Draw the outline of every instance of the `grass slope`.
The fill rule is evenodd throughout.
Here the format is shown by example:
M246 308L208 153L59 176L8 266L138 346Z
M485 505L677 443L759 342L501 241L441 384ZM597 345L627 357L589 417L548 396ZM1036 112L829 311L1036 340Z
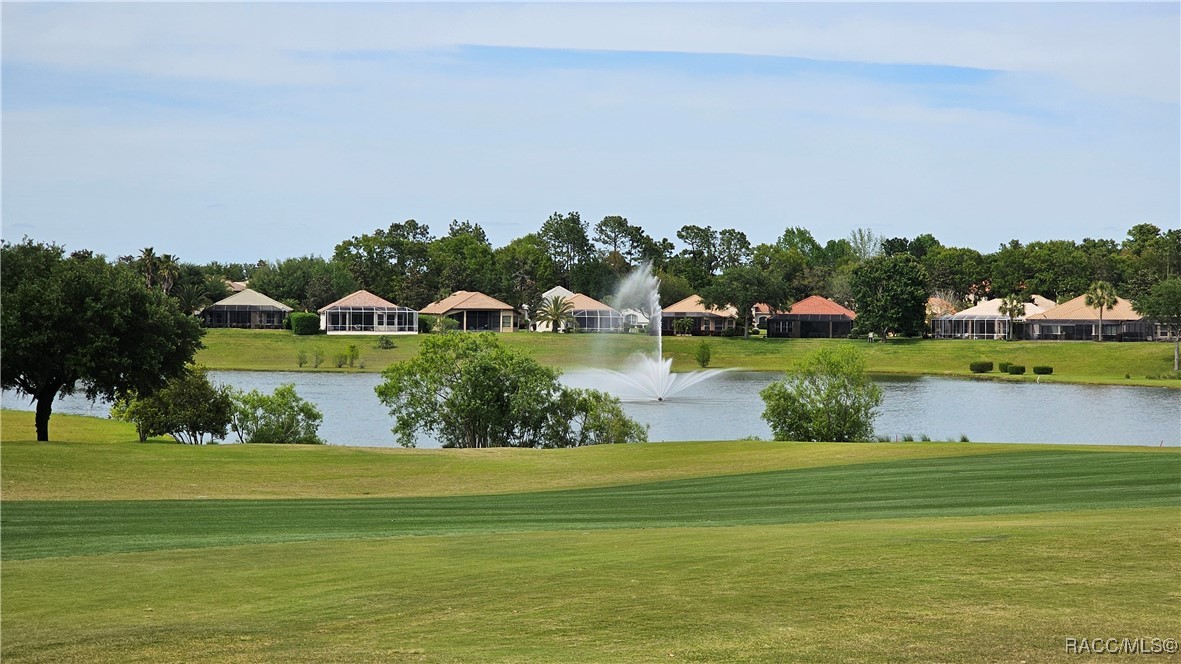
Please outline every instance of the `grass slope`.
M0 659L9 662L651 662L655 661L960 662L1066 662L1080 659L1065 651L1066 638L1176 638L1181 628L1181 455L1178 450L994 445L811 445L752 443L666 444L484 454L275 446L194 447L120 442L134 437L117 422L73 421L78 442L41 444L12 440L7 412L0 433L5 495L0 517ZM286 495L272 500L108 500L132 486L146 498L163 496L187 474L230 496ZM431 495L331 499L366 486ZM505 490L497 495L458 495L484 484ZM295 488L279 491L284 474ZM14 500L14 495L58 500Z
M1045 448L1041 446L944 443L901 443L858 445L754 442L712 443L658 443L624 446L598 446L566 450L479 449L475 450L395 449L313 446L137 444L133 427L122 422L61 414L51 418L51 443L33 443L33 413L0 410L0 453L4 466L0 479L0 494L7 500L142 500L254 498L342 498L488 494L621 485L682 478L724 475L882 461L1004 453ZM1118 447L1113 449L1129 453L1153 453L1152 448ZM1090 446L1079 449L1090 454L1104 449Z
M938 459L902 460L553 492L387 499L196 501L16 501L6 503L0 521L4 537L3 558L18 559L295 541L468 533L754 525L912 517L937 517L1119 507L1181 506L1181 455L1046 450Z
M993 377L1009 380L1036 380L1031 368L1036 365L1054 366L1054 375L1042 377L1042 381L1178 386L1177 380L1150 380L1145 377L1172 370L1172 345L1157 343L1017 342L982 340L895 340L885 344L846 340L713 338L713 367L776 371L788 370L807 354L825 345L852 344L864 352L870 372L886 373L970 376L968 365L977 360L1006 361L1028 367L1026 377L1007 377L994 372ZM415 356L421 337L417 335L395 337L396 349L380 350L371 336L330 336L300 337L285 331L212 329L205 335L206 348L198 353L197 361L213 369L301 371L296 361L298 351L320 348L328 359L318 371L350 371L333 367L330 358L351 344L358 345L364 365L352 371L380 371L389 364ZM500 335L505 344L521 348L541 362L565 368L585 366L619 368L633 352L650 352L652 339L638 335L555 334L517 333ZM694 352L700 338L665 338L665 354L673 359L675 371L695 370Z

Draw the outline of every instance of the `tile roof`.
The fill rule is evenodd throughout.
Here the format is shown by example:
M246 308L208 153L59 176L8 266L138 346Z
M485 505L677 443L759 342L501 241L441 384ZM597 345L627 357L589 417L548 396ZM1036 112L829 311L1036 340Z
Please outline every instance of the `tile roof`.
M251 289L247 288L215 303L205 309L232 306L244 306L267 307L275 308L287 312L292 311L292 308L265 295Z
M1000 308L1003 302L1003 298L994 298L987 300L983 300L974 306L956 313L951 317L964 319L981 316L1001 317ZM1034 302L1049 302L1046 298L1039 296L1034 296L1037 300L1033 302L1025 302L1023 318L1027 319L1043 312L1044 308Z
M401 308L396 305L365 290L359 290L319 309L318 312L322 313L333 308L358 307L385 308L390 309Z
M491 297L479 292L457 291L446 298L428 305L422 309L421 313L432 315L444 315L450 311L465 310L512 310L513 307Z
M662 309L662 314L697 314L712 315L726 317L737 317L737 310L728 306L722 309L711 308L707 309L703 304L699 295L694 294L680 301Z
M817 295L813 295L792 305L788 313L792 315L821 315L844 316L852 320L856 318L856 313L829 299Z
M615 309L599 301L580 293L575 293L565 298L572 303L574 311L595 310L604 310L615 311Z
M1093 320L1097 322L1099 318L1098 308L1092 307L1086 307L1084 294L1043 312L1028 316L1026 320ZM1122 298L1117 298L1117 305L1112 309L1103 311L1103 322L1142 320L1142 316L1134 311L1132 303Z

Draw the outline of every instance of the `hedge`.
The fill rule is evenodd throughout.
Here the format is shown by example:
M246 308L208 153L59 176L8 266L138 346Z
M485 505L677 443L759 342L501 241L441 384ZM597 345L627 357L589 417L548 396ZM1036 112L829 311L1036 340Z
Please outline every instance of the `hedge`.
M1049 375L1053 373L1053 368L1049 366L1035 366L1032 368L1034 374L1041 375Z
M314 335L320 333L320 319L317 314L308 312L292 312L289 316L291 323L291 327L295 335Z
M1025 373L1025 367L1022 365L1009 365L1008 369L1008 373L1012 375L1020 375Z
M974 373L984 373L991 372L994 366L992 361L979 361L970 363L970 371Z

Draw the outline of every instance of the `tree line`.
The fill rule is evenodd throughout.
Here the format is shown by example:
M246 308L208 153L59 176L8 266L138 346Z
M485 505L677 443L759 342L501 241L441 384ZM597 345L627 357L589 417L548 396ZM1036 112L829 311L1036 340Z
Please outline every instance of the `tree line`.
M788 304L815 293L856 309L854 276L858 267L876 258L910 256L921 269L919 286L925 293L962 306L983 299L1038 294L1061 302L1084 293L1096 280L1111 284L1120 297L1134 301L1163 280L1181 275L1181 231L1143 223L1132 227L1123 240L1101 239L1035 241L1025 244L1013 239L992 253L945 245L929 232L913 238L880 236L867 229L854 229L847 237L819 243L807 228L789 226L774 243L751 244L744 231L687 224L677 231L675 240L654 237L622 216L608 216L592 224L571 212L553 214L535 231L494 248L479 223L452 221L445 235L434 236L428 226L412 219L342 240L328 257L315 255L244 263L187 264L168 254L157 255L152 248L117 260L138 269L148 283L176 298L182 310L192 311L230 295L225 281L249 281L252 288L297 309L313 311L361 288L401 305L417 309L459 290L485 292L515 307L540 305L541 293L556 285L602 300L609 299L619 281L643 262L650 265L661 282L661 303L665 306L694 293L737 306L726 292L763 291Z

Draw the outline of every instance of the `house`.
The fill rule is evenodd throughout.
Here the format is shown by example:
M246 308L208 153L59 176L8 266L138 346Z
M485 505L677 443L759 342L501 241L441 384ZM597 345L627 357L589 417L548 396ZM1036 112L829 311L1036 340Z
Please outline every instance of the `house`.
M851 333L856 313L829 299L818 295L814 295L795 303L787 312L776 312L767 319L767 337L808 338L834 338L847 337Z
M200 315L206 328L215 328L279 329L283 327L284 321L293 308L246 287L239 292L208 306L201 310Z
M418 311L391 303L365 290L359 290L318 310L320 317L320 328L329 334L416 334L418 330Z
M1097 308L1085 306L1085 294L1054 307L1027 317L1029 338L1043 340L1095 340L1098 334L1100 314ZM1132 303L1122 298L1117 298L1116 307L1102 312L1102 335L1104 339L1125 340L1145 340L1153 333L1152 325L1133 309Z
M932 336L936 338L995 339L1003 339L1009 337L1009 328L1012 323L1021 323L1055 305L1052 301L1039 295L1032 295L1029 302L1024 302L1024 314L1012 322L1008 315L1003 315L999 312L1004 299L998 298L983 300L974 306L959 312L933 317L930 322ZM1013 337L1018 338L1028 336L1028 331L1015 327Z
M938 297L929 297L926 306L926 320L930 321L941 316L950 316L958 312L958 307L953 303L946 299Z
M573 317L575 329L585 332L621 332L624 328L624 317L620 312L607 305L581 293L574 293L559 286L542 293L543 302L554 297L561 297L573 306L571 313ZM531 326L534 331L543 332L553 331L549 322L535 321Z
M457 291L446 298L428 305L421 310L421 314L444 316L458 321L460 330L471 331L513 332L516 328L516 315L513 307L480 292Z
M705 307L699 295L694 294L676 303L662 309L661 328L663 336L674 334L674 321L681 319L687 319L693 322L692 332L693 336L717 336L727 329L736 329L737 311L732 307L726 307L721 309Z

